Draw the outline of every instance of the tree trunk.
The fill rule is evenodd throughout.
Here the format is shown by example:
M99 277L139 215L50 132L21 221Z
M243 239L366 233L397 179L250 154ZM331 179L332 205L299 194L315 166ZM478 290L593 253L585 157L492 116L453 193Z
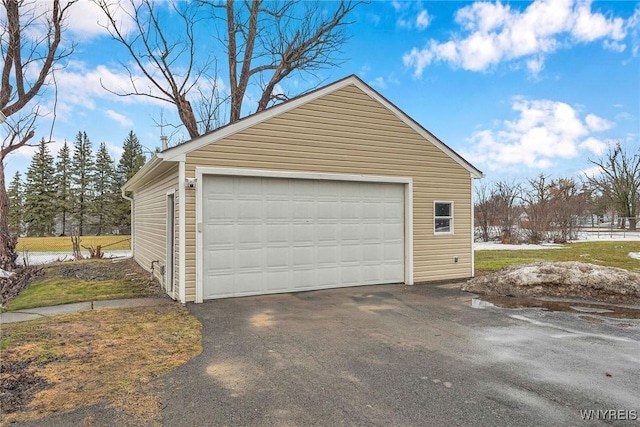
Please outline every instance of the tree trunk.
M15 262L17 257L15 250L17 240L16 237L11 235L9 230L8 221L9 199L6 191L3 160L0 160L0 269L8 271L12 271L16 266Z

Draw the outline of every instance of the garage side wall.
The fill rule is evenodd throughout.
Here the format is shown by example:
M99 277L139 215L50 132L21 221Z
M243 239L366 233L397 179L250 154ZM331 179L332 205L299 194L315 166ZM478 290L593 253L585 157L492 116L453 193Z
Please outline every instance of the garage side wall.
M412 129L390 111L355 86L351 85L196 150L186 155L186 177L196 177L196 167L219 167L308 172L399 176L413 178L413 204L414 282L472 277L471 212L471 197L472 179L468 171ZM196 191L186 190L186 301L194 301L196 296ZM434 201L451 201L454 205L454 235L434 235Z
M167 193L175 190L175 205L178 206L178 193L177 189L178 177L178 165L155 177L148 183L135 191L133 195L133 211L132 216L134 239L134 260L147 271L151 271L151 263L158 260L161 265L166 266L167 244ZM176 265L173 269L174 283L174 291L171 295L174 299L177 295L178 283L178 268ZM154 263L154 275L162 284L164 279L160 274L158 263ZM177 222L178 214L177 209L174 209L175 226L177 236L178 226ZM178 258L177 244L174 244L174 261Z

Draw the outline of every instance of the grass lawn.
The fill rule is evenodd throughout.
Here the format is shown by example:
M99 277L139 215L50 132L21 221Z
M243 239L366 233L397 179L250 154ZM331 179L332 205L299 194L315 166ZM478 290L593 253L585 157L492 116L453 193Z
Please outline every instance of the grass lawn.
M58 263L45 266L45 275L37 279L16 297L7 303L3 311L12 311L21 309L78 302L113 299L141 297L153 295L159 293L159 288L156 282L151 282L149 273L145 271L132 260L127 260L114 263L110 260L85 260L81 261Z
M154 388L153 379L188 361L201 352L201 324L179 303L160 306L131 309L114 309L96 310L4 325L0 331L0 357L3 369L0 376L3 386L7 386L6 393L0 397L1 425L18 423L97 404L113 408L124 417L111 420L112 425L161 425L162 396ZM89 418L79 425L95 425Z
M634 259L628 256L628 252L640 252L640 241L610 241L606 242L585 242L566 244L563 248L557 249L531 250L475 250L475 268L477 273L483 273L495 271L508 266L531 263L539 261L576 261L621 268L635 272L640 272L640 260Z
M94 310L2 325L0 329L0 386L0 426L38 419L59 413L98 404L115 409L116 417L111 421L111 425L161 425L162 396L154 379L193 358L201 352L201 325L181 304L166 304L156 307ZM87 260L78 262L57 263L45 267L45 273L8 304L9 309L14 309L92 300L146 296L160 293L158 283L150 280L150 275L130 259L114 263L110 260ZM96 425L90 415L77 425Z
M26 252L55 252L59 251L72 252L72 246L71 237L68 236L64 237L19 237L16 249L19 253ZM81 246L93 247L102 246L103 249L114 250L125 250L130 249L130 236L126 235L117 235L113 236L81 236L80 241Z

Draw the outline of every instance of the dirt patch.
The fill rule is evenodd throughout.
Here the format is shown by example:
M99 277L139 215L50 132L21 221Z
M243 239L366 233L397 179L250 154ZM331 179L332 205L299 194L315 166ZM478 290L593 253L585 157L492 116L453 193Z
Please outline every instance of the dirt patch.
M38 392L46 388L48 384L46 380L34 373L34 369L35 358L29 358L27 359L14 361L0 360L0 413L7 414L13 413L24 409L31 401Z
M26 391L21 399L12 401L7 397L7 406L3 403L1 425L35 419L96 404L114 407L138 420L138 425L156 424L161 411L158 395L147 391L152 380L189 360L201 351L201 325L185 308L177 304L146 308L98 310L15 324L3 325L1 338L6 347L2 354L3 366L7 366L7 382L2 384L1 394L13 389Z
M462 286L462 290L485 295L491 295L521 297L531 297L550 296L554 297L587 299L612 303L633 304L640 304L640 274L621 269L577 262L539 262L531 264L511 267L489 274L472 279Z
M65 263L61 263L47 267L46 272L51 275L57 275L66 278L75 278L80 280L93 281L120 280L125 280L143 282L147 282L147 285L160 293L162 292L157 285L155 279L132 259L119 260L115 262L111 260L90 260Z

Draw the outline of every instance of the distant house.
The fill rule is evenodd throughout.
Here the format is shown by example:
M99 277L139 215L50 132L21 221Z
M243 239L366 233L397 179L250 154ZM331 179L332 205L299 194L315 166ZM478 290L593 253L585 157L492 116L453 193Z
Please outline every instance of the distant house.
M209 299L376 284L421 282L471 277L473 273L473 180L483 174L356 76L351 76L157 154L122 188L132 200L132 244L134 260L157 276L170 296L183 302L200 302Z

